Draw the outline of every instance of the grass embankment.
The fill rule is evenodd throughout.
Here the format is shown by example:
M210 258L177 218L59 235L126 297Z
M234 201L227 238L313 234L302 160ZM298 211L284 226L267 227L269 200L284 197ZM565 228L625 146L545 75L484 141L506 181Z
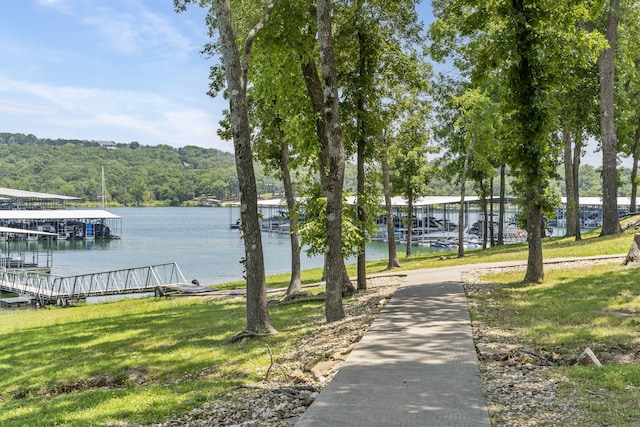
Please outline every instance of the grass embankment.
M322 315L322 302L311 302L271 308L271 322L281 333L265 341L255 340L241 344L228 344L228 340L245 326L245 312L243 300L166 299L149 298L144 300L132 300L96 305L1 315L0 335L0 426L101 425L124 420L135 423L150 423L180 412L223 394L239 384L256 382L263 379L270 362L266 341L275 355L287 353L290 340L308 332L306 325L310 317Z
M41 425L116 425L121 422L149 424L186 411L227 392L236 385L261 381L270 365L267 342L275 356L286 353L296 338L313 331L307 326L309 320L323 314L322 302L309 302L270 308L270 316L279 335L240 344L229 344L228 340L245 327L245 308L242 300L180 299L149 299L0 315L0 424L8 426ZM539 345L552 346L558 342L578 346L590 341L638 346L637 323L638 288L632 285L633 271L613 269L605 272L579 270L572 279L563 278L557 283L552 274L544 285L522 286L507 280L500 293L500 312L504 307L504 319L497 317L491 321L522 322L522 329L531 330L522 339L537 341L544 338ZM566 367L567 375L594 383L591 389L606 389L608 394L630 385L637 400L640 383L637 364L630 367L611 366L601 370ZM545 245L546 258L627 252L632 234L614 238L586 239L578 244L562 239L551 239ZM470 251L464 260L440 259L441 254L422 255L403 262L403 269L438 267L458 264L526 259L526 246L516 245L485 251ZM594 302L593 308L585 314L571 305L579 303L563 295L563 304L551 313L536 311L533 307L549 308L560 291ZM268 279L268 287L286 287L287 276L275 276ZM311 283L320 280L320 270L304 272L304 282ZM383 262L370 263L369 273L380 272L387 264ZM633 313L627 320L617 314L621 311ZM616 289L606 292L611 283L616 283ZM582 285L586 279L591 285Z
M558 378L566 377L570 380L561 391L573 399L582 398L585 421L584 426L637 426L640 421L640 289L638 285L640 266L623 267L618 263L583 265L577 268L547 270L544 284L521 284L522 271L486 275L483 279L498 286L491 292L472 293L470 304L472 320L478 324L499 331L508 331L504 335L495 337L499 341L514 344L540 355L553 355L551 364L559 366L550 373ZM602 367L576 365L576 359L588 346L602 362Z

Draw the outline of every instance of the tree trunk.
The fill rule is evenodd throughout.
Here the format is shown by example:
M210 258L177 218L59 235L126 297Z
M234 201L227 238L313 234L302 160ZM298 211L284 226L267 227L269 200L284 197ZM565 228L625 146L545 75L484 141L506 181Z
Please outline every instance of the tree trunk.
M494 218L494 205L493 200L494 184L494 180L491 176L490 183L489 214L490 218L489 229L489 238L490 246L493 247L495 246L495 234L493 216Z
M493 219L488 217L487 203L486 194L483 189L483 193L480 201L481 205L481 209L484 217L482 235L483 235L482 244L482 248L483 250L487 249L488 237L488 223ZM483 184L481 180L480 185L483 188Z
M635 132L634 139L633 160L631 176L631 191L630 212L637 212L637 199L638 177L638 165L640 153L640 125Z
M357 216L359 226L358 228L360 245L357 256L357 290L367 290L366 279L366 240L367 238L364 225L367 220L366 210L364 206L365 190L365 148L366 142L363 134L361 134L357 144ZM362 101L362 96L359 96L358 105L358 121L363 120L361 116L360 108L364 109L364 104ZM358 128L363 127L363 124L358 123Z
M517 153L522 161L519 165L520 169L512 172L522 174L527 224L527 233L529 253L524 282L537 282L543 280L544 274L542 247L542 210L540 201L543 191L540 183L546 179L546 174L541 166L544 159L544 148L547 143L548 134L545 125L547 119L545 110L540 104L545 88L539 84L535 77L543 65L538 62L539 52L534 46L534 35L527 26L539 19L540 10L525 6L525 0L512 0L515 30L515 51L517 58L512 74L512 88L516 110L514 117L517 126L520 126L520 137Z
M406 258L410 258L412 254L412 244L413 222L413 191L409 189L407 204L407 226L406 249L406 255L405 253Z
M329 162L329 151L328 153L329 143L327 140L326 125L326 119L323 113L323 101L322 84L315 62L313 58L309 58L308 61L301 64L301 69L309 97L314 110L317 114L316 123L316 132L319 142L320 151L319 153L318 164L320 179L320 185L324 195L326 192L327 173Z
M318 164L321 191L324 196L328 198L329 190L329 172L331 167L329 142L327 138L327 120L323 104L323 94L322 83L313 58L309 58L309 60L301 64L301 70L303 76L313 109L317 113L316 126L316 131L320 144ZM344 259L342 259L343 292L345 295L355 293L356 289L351 283L344 264ZM325 268L323 274L323 280L327 280L327 262L325 259Z
M575 226L575 240L580 242L581 238L580 204L579 170L581 162L583 139L582 132L580 131L575 134L575 141L573 153L573 178L574 190L575 214L574 218Z
M542 211L540 204L529 203L527 207L527 227L528 257L527 268L524 280L525 283L533 283L542 281L544 278L544 270L542 246L542 234L543 230ZM526 196L529 201L539 196L540 191L535 189L526 191Z
M289 147L287 142L281 138L280 151L280 167L282 175L285 197L289 214L290 226L291 256L291 273L290 282L285 295L289 296L302 291L301 282L301 270L300 247L300 242L298 234L298 217L296 211L296 206L295 195L289 169Z
M330 145L327 134L328 119L324 107L324 101L323 88L321 80L313 58L309 58L307 61L301 64L301 70L313 109L317 113L316 126L316 132L320 144L318 164L321 191L328 201L329 196L330 180L329 176L331 168L330 149ZM350 282L343 259L342 260L342 282L343 292L345 295L355 293L356 289ZM323 280L327 280L327 262L325 259L325 270L323 273ZM316 15L316 9L312 9L312 13Z
M635 234L631 246L627 255L622 265L627 265L632 262L640 262L640 234Z
M458 220L459 224L458 229L458 258L463 258L465 255L465 250L463 242L464 240L464 229L463 225L464 217L464 207L466 188L465 190L466 184L465 182L466 178L466 165L467 161L465 159L465 168L463 168L463 178L461 179L460 202L458 214Z
M326 303L325 309L326 321L331 322L342 319L345 315L342 303L342 284L344 265L342 254L342 196L345 162L345 155L339 111L337 77L332 35L331 0L317 0L317 8L318 36L322 68L323 108L325 112L326 122L325 132L329 143L329 172L327 202L327 216L326 220L327 240L326 252L327 260Z
M387 147L384 133L383 135L383 144L381 157L382 169L383 188L385 203L385 207L387 219L387 232L388 254L388 264L386 269L389 270L400 267L399 260L397 256L394 225L391 196L390 183L390 178Z
M610 46L602 52L598 59L598 66L600 81L600 98L601 106L600 111L601 135L603 158L602 172L603 180L603 225L600 236L611 235L621 233L621 228L618 215L617 196L618 185L617 180L617 138L614 117L614 88L615 84L614 69L615 50L620 0L610 0L607 21L606 38Z
M458 258L463 258L465 253L464 244L464 229L463 225L464 221L464 205L466 189L466 179L468 171L469 162L469 158L474 148L477 135L474 131L471 143L465 155L465 156L461 178L460 202L459 213L458 242Z
M247 304L247 319L246 334L251 335L262 335L276 332L269 321L264 261L261 234L258 218L257 193L250 136L251 132L246 99L246 90L249 55L251 39L247 39L241 64L229 0L217 0L213 2L218 23L222 56L227 80L236 164L240 192L241 214L241 228L245 249L245 262L247 286L246 294ZM252 31L253 37L262 26L256 26ZM259 25L267 22L264 16Z
M497 245L500 246L504 245L504 234L505 212L505 202L506 180L506 165L503 163L500 168L500 196L499 219Z
M367 75L366 50L368 42L367 38L361 27L360 21L360 17L362 10L362 0L357 1L356 21L358 26L357 34L358 46L358 83L356 104L357 147L357 213L359 226L360 240L360 246L357 257L357 290L366 290L366 231L364 225L367 220L367 214L364 204L366 175L365 177L365 159L366 137L365 100L364 91L366 87L370 87L367 81Z
M564 150L565 191L566 193L566 208L565 212L566 230L565 237L574 237L577 233L576 228L578 224L576 220L578 213L578 206L575 199L575 192L576 186L574 182L574 168L573 161L574 157L572 147L572 140L571 133L565 125L562 130L562 135Z

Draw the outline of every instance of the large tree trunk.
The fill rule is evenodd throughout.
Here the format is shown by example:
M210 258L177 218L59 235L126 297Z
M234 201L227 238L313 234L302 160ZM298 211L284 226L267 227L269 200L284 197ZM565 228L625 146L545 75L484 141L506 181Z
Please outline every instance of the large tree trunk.
M504 245L504 235L505 213L505 202L506 180L506 165L502 164L500 168L500 196L499 215L498 236L497 241L497 245L500 246Z
M564 149L564 167L565 177L566 207L565 215L566 225L565 237L575 237L579 229L576 230L578 224L576 220L578 213L578 206L576 203L576 196L575 192L576 186L574 182L574 170L573 159L574 161L572 138L571 133L567 127L563 127L562 134Z
M638 165L640 153L640 126L635 130L634 141L634 146L632 159L633 159L632 169L631 176L631 191L630 212L637 212L637 199L638 177Z
M314 61L311 57L309 60L301 65L301 69L308 93L314 110L317 114L316 125L316 131L320 145L320 149L318 161L318 166L321 191L324 196L328 198L330 183L329 173L331 169L330 152L329 140L327 138L327 120L323 104L323 92L322 83ZM342 259L342 282L343 294L347 295L355 293L356 289L351 282L344 263L344 259ZM323 280L326 280L327 272L327 262L325 258L325 268L323 274Z
M406 258L410 258L412 254L412 245L413 223L413 191L409 189L407 204L407 227L406 248L406 252L405 254Z
M367 214L364 203L366 178L365 171L366 126L365 109L365 99L364 92L366 88L371 86L367 81L367 61L366 52L368 41L366 36L361 27L361 16L363 4L362 0L357 1L356 21L358 26L357 36L358 44L358 73L359 73L356 104L356 124L358 137L357 138L357 213L359 226L360 240L360 246L357 257L357 290L366 290L366 243L367 237L364 225L367 221Z
M315 62L313 58L309 58L307 61L301 64L301 70L313 109L317 113L316 124L316 132L319 142L320 151L318 158L318 165L320 180L321 191L325 195L327 184L327 171L329 163L329 151L328 153L329 143L327 140L326 125L326 120L323 111L323 102L322 84Z
M573 177L575 210L575 214L573 220L575 223L575 240L577 241L581 240L581 231L580 208L580 197L579 174L583 144L583 137L581 129L580 131L576 133L573 155Z
M390 270L401 266L398 259L397 255L392 207L390 184L390 175L389 170L388 155L385 138L383 133L382 160L381 158L382 168L383 188L385 203L385 207L387 218L387 229L388 251L388 264L386 269Z
M366 240L367 238L364 225L367 220L367 216L365 206L365 183L366 179L365 172L365 148L366 144L364 134L361 134L358 141L357 150L357 212L359 227L358 229L360 242L357 258L357 290L367 290L366 279ZM364 109L364 103L362 102L362 96L359 96L358 105L359 111ZM363 120L360 113L358 115L358 121ZM364 125L359 123L358 128L364 127Z
M527 222L528 244L529 249L527 267L524 282L537 282L544 279L544 270L542 248L542 216L541 199L543 192L541 182L545 180L546 174L542 166L544 153L543 147L547 144L548 133L544 124L547 119L545 110L539 103L545 89L538 84L535 76L543 65L538 62L539 53L534 44L534 35L527 26L539 18L540 10L525 6L525 0L512 0L515 29L515 52L518 59L512 72L512 86L516 110L515 117L516 125L520 127L520 138L517 153L520 158L519 169L513 172L522 174Z
M329 142L327 138L327 120L323 104L323 92L322 83L317 69L313 59L309 57L308 61L301 64L302 73L313 109L317 113L316 126L316 131L320 145L318 164L321 191L324 196L328 198L329 188L329 174L331 167ZM350 281L343 258L342 260L343 294L348 295L356 292L355 288ZM327 272L327 262L325 259L325 270L323 274L323 279L326 280ZM312 13L316 13L315 8Z
M236 164L240 192L241 214L241 228L245 249L245 262L247 286L246 294L247 304L247 319L246 334L251 335L262 335L276 332L269 321L264 261L261 234L258 218L257 193L250 136L251 132L246 99L246 91L249 54L252 38L266 22L268 12L254 29L247 40L241 64L229 0L215 0L213 4L218 23L222 56L227 80Z
M328 323L342 319L345 315L342 303L342 287L344 264L344 260L342 256L342 197L345 162L345 155L339 111L337 76L332 35L331 0L318 0L317 7L318 36L322 69L323 102L326 120L325 132L329 143L329 174L327 200L327 216L326 220L327 238L326 254L327 260L325 316Z
M542 210L540 204L529 203L526 211L527 225L528 257L527 267L524 282L531 283L542 281L544 278L544 270L542 244L543 223L542 218ZM532 200L541 193L533 189L526 192L526 196L528 200Z
M291 256L291 273L290 282L286 292L287 296L292 295L301 291L301 270L300 247L300 242L298 232L298 217L296 211L296 206L295 195L289 169L289 147L287 142L281 138L280 151L280 167L282 175L286 201L289 214L290 226Z
M621 233L621 228L618 215L617 196L618 185L617 180L617 137L614 116L614 88L615 84L614 69L615 50L620 0L610 0L607 21L606 38L610 46L602 52L598 59L598 66L600 81L600 97L601 107L600 116L603 159L602 173L603 179L603 225L600 236L611 235Z

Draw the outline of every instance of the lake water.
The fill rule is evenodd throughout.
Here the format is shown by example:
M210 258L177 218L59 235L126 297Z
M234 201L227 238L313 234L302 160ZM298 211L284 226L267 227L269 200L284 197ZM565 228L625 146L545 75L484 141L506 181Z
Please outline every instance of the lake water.
M239 208L159 207L155 208L112 208L108 210L122 217L121 240L71 241L54 242L52 275L68 276L176 262L187 280L197 279L203 286L242 280L243 268L239 261L244 257L244 247L239 230L232 230L229 225L239 217ZM291 272L290 237L284 234L263 232L262 236L266 275ZM367 245L367 260L378 260L388 258L387 244L374 242ZM304 251L301 258L302 270L323 266L322 256L308 257ZM414 245L413 253L449 250ZM398 243L398 254L404 253L406 246ZM31 242L30 245L46 245L42 242ZM0 307L0 313L11 311ZM355 263L355 259L349 259L346 263Z
M122 217L122 235L120 240L100 241L59 241L53 253L53 275L66 276L176 262L187 280L198 279L203 286L242 279L243 267L239 262L244 256L244 247L239 230L232 230L228 224L240 216L237 208L160 207L156 208L112 208L108 210ZM290 238L284 234L262 232L266 271L268 275L289 272L291 267ZM387 258L387 245L382 243L373 243L368 246L367 260L383 259ZM301 263L303 270L323 266L323 257L308 257L303 251ZM413 247L414 253L429 248ZM398 245L399 254L405 250L405 245Z

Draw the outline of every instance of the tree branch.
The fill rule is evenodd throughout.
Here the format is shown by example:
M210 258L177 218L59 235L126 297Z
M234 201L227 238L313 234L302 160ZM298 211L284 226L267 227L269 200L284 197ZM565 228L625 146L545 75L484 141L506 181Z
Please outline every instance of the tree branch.
M279 0L273 0L266 8L263 13L262 17L258 23L250 30L245 41L244 46L241 62L242 65L243 81L246 86L250 55L252 44L259 31L262 30L268 21L271 13L277 4Z

